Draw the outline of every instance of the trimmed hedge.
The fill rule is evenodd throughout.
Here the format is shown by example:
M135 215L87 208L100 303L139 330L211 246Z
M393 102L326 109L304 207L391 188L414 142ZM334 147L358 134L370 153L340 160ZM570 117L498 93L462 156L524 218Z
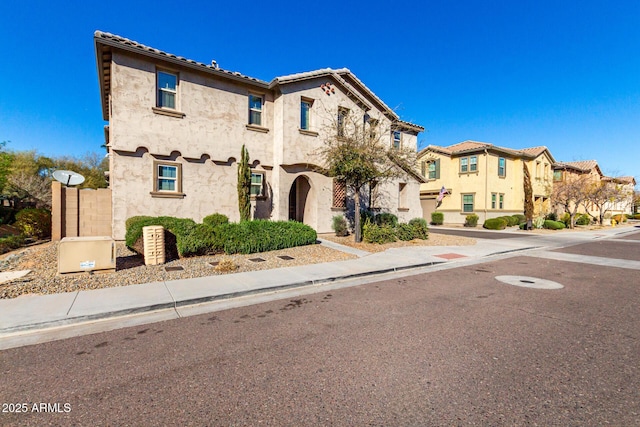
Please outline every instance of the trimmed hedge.
M414 239L414 227L407 223L402 223L397 225L396 230L396 234L398 239L402 241L409 241Z
M559 221L547 220L545 220L543 226L546 229L557 230L566 228L564 223Z
M203 218L203 224L206 224L210 226L214 227L218 225L229 223L229 219L226 215L217 213L214 213Z
M19 211L15 216L16 220L13 226L20 230L26 237L34 237L40 239L51 237L51 229L52 227L51 214L48 210L44 209L27 208Z
M516 214L511 216L517 220L517 222L513 225L518 225L524 223L526 223L526 216L522 214Z
M166 216L158 217L139 216L130 218L126 222L129 226L126 231L125 238L125 243L127 247L139 254L144 255L143 227L155 225L163 226L165 230L164 236L165 246L165 257L167 260L174 259L182 255L179 248L180 239L186 235L197 224L191 219L170 217Z
M640 220L640 212L639 214L635 214L632 216L634 220Z
M591 222L591 217L587 214L581 214L576 218L575 223L577 225L583 225L581 226L589 225Z
M479 219L478 215L474 214L472 214L466 216L464 226L467 227L476 227Z
M431 213L431 224L434 225L442 225L444 220L444 214L441 212L435 212Z
M497 217L499 218L493 218L485 220L483 227L487 229L494 230L501 230L505 229L507 225L507 221L503 218L501 217Z
M367 222L364 226L363 231L363 238L365 242L370 243L374 243L381 244L393 242L397 241L396 229L388 224L380 225L371 222Z
M226 254L232 254L236 253L247 254L281 249L311 244L315 243L317 239L317 232L305 224L294 221L284 221L252 220L239 223L222 224L216 228L216 239L217 245L221 245Z
M197 224L191 219L168 217L137 217L128 222L130 226L127 230L125 238L126 245L131 249L140 254L144 254L144 246L142 232L143 226L158 225L165 227L165 254L167 259L188 256L219 253L224 252L228 254L240 253L245 254L274 250L315 243L317 236L316 232L309 226L293 221L274 221L262 220L246 221L239 223L221 223L215 226L210 223L220 221L220 217L208 223Z

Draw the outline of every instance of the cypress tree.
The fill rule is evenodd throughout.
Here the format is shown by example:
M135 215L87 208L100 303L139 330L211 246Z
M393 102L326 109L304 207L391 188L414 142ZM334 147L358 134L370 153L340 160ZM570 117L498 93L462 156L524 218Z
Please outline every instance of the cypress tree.
M238 165L238 179L237 183L238 199L240 217L240 221L249 221L251 216L250 211L251 209L250 200L251 171L249 165L249 156L248 151L243 144L241 151L241 159Z

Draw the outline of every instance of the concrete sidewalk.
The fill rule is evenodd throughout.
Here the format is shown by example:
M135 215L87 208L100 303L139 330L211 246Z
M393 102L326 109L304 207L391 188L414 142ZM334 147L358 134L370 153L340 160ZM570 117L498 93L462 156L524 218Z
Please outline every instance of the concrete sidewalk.
M636 231L636 228L623 227L581 232L536 235L523 233L522 237L498 240L478 239L475 246L420 246L397 248L374 254L358 253L359 258L350 260L275 269L205 277L49 295L28 295L13 299L0 300L0 341L6 337L19 335L25 332L129 315L167 310L175 312L173 317L179 317L188 311L183 309L193 305L286 289L301 288L358 278L374 278L383 274L414 270L445 263L453 265L472 262L484 262L489 256L512 256L520 251L559 247ZM353 253L354 248L341 247L345 251ZM331 243L331 247L339 249L335 243Z

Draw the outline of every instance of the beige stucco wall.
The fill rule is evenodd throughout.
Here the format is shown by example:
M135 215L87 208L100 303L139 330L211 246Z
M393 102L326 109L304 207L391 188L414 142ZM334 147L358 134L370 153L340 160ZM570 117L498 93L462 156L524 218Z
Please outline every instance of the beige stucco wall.
M113 238L124 239L126 219L138 215L163 215L190 218L200 222L203 217L217 212L227 215L231 221L239 220L236 186L237 162L242 144L248 148L252 168L265 173L267 198L252 201L254 217L289 220L289 196L294 180L302 175L309 184L308 202L304 209L304 222L320 232L331 232L331 217L337 213L332 208L332 179L319 173L321 162L316 153L326 139L339 106L349 108L354 117L362 118L364 111L335 83L335 92L328 96L319 86L327 77L283 85L273 90L257 90L248 84L234 82L165 64L156 64L134 55L115 50L113 54L109 129L110 173L113 214ZM404 219L422 216L418 183L414 177L388 182L390 198L384 208ZM152 195L154 180L154 159L179 163L182 168L182 198L165 198ZM156 73L158 69L179 73L177 109L180 116L159 114L156 107ZM263 95L262 128L248 126L248 97L250 93ZM301 97L314 100L311 115L311 133L299 131ZM388 129L390 124L380 111L373 109L367 114L380 120L380 129ZM403 133L403 144L416 148L417 135ZM406 182L404 206L398 206L399 181ZM387 132L383 137L391 143L391 135Z

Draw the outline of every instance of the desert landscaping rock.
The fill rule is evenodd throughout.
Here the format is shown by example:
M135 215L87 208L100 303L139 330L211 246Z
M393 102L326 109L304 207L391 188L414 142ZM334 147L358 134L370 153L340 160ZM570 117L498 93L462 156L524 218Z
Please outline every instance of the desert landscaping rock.
M28 294L48 294L114 287L154 282L202 277L223 274L269 269L352 259L357 256L318 244L260 253L260 257L265 262L251 262L250 258L255 258L257 254L241 255L242 254L192 257L173 260L163 265L145 265L143 257L131 251L121 241L116 244L117 258L116 271L112 273L57 275L58 242L49 242L43 244L22 249L6 255L0 262L0 272L13 272L21 270L33 270L26 276L12 280L0 286L0 298L6 299ZM331 235L321 235L322 238L371 252L379 252L393 247L422 245L447 246L474 245L476 240L457 236L432 235L425 241L418 240L380 245L353 242L353 236L341 238ZM223 260L231 260L238 268L228 270L211 268L215 264ZM183 271L166 271L165 267L175 267L181 266Z

